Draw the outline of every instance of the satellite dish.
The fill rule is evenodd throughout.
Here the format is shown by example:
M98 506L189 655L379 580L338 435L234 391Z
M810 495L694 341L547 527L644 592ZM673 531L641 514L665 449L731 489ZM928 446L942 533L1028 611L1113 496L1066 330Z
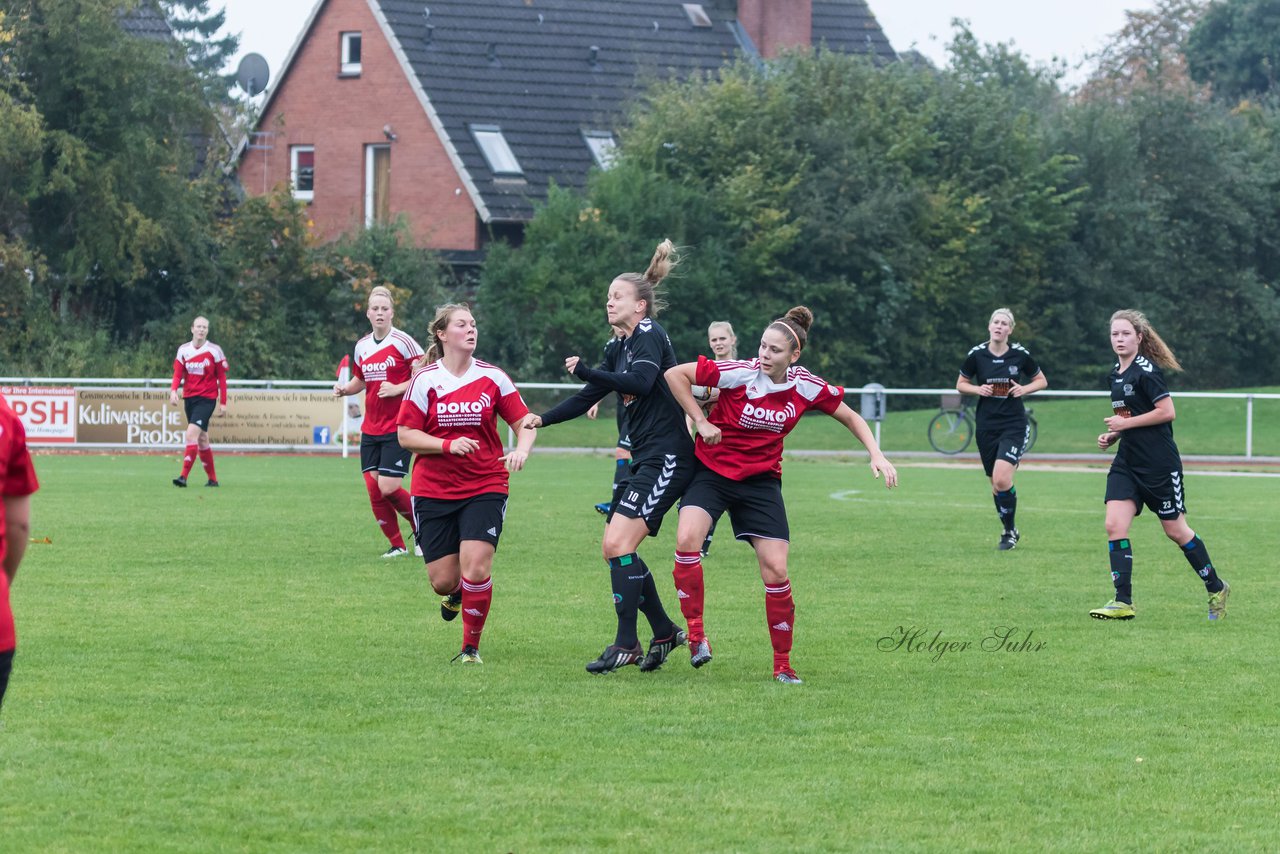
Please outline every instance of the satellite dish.
M270 74L267 62L259 53L248 53L241 59L236 74L236 80L241 89L251 97L255 96L265 90L270 78Z

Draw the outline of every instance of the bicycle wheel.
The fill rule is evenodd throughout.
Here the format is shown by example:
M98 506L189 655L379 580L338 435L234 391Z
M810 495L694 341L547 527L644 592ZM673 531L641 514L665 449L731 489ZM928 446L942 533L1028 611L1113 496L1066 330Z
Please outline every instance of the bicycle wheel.
M963 410L943 410L934 416L928 427L928 438L931 445L938 452L949 455L958 454L965 450L972 440L974 429L972 420Z
M1037 422L1028 409L1027 418L1027 436L1024 453L1029 452L1035 444L1038 432Z

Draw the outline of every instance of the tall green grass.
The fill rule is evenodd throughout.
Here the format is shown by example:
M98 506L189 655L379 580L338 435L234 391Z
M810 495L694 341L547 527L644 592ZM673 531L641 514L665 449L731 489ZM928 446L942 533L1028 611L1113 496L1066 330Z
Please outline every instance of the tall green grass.
M1280 551L1274 478L1188 477L1190 519L1235 590L1227 620L1206 622L1203 587L1148 514L1133 529L1137 619L1128 623L1091 622L1086 612L1110 598L1099 473L1026 470L1019 475L1021 546L999 554L989 488L977 467L902 468L902 487L889 493L858 462L787 461L785 491L793 533L791 572L797 603L794 662L806 685L772 683L761 586L750 549L721 531L706 562L707 620L716 660L696 672L680 650L660 672L589 677L582 668L612 637L613 617L593 503L606 495L610 459L539 454L515 477L480 668L449 665L460 644L460 623L442 623L417 559L385 560L354 460L220 456L221 490L171 488L176 459L132 456L39 456L33 534L53 543L33 545L13 589L21 644L0 727L0 845L6 851L557 851L682 849L714 851L981 850L1276 850L1274 676L1280 591L1269 557ZM641 548L670 607L673 521ZM1017 651L982 649L983 640L1006 630L1033 643ZM902 631L916 631L935 648L891 648Z

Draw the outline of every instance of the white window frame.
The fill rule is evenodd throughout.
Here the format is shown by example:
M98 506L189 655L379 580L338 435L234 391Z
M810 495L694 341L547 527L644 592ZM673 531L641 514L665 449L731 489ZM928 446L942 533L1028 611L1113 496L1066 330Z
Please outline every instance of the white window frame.
M340 33L341 54L340 61L340 73L347 75L361 75L363 50L362 31L350 31ZM358 52L361 57L353 62L351 58L352 42L358 42L360 46Z
M703 6L701 3L684 3L682 5L685 12L691 23L694 27L700 27L704 28L711 27L712 23Z
M616 153L617 145L612 132L597 130L583 130L582 135L588 147L597 166L603 170L607 170L613 166L616 161Z
M366 144L365 149L365 170L364 219L366 228L371 228L375 223L375 176L374 172L375 160L375 152L382 150L389 152L391 148L390 144Z
M311 202L314 197L315 173L315 145L295 145L290 147L290 185L294 199ZM312 156L312 190L298 190L299 159L298 155L303 152L310 152Z
M498 177L524 177L524 172L504 135L499 125L474 124L469 126L473 137L492 173Z

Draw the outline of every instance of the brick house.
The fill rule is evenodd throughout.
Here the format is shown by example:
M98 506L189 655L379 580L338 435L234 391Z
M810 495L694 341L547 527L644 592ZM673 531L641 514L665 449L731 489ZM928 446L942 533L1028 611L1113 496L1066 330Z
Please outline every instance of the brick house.
M405 216L417 245L444 251L459 261L479 256L491 238L517 240L552 179L561 187L582 188L592 167L607 165L615 125L626 101L649 80L715 70L737 56L769 59L785 48L818 44L891 62L897 58L864 0L705 0L701 4L662 0L318 0L265 101L260 119L238 153L238 178L246 193L261 194L286 181L310 206L317 234L327 240L361 226Z

